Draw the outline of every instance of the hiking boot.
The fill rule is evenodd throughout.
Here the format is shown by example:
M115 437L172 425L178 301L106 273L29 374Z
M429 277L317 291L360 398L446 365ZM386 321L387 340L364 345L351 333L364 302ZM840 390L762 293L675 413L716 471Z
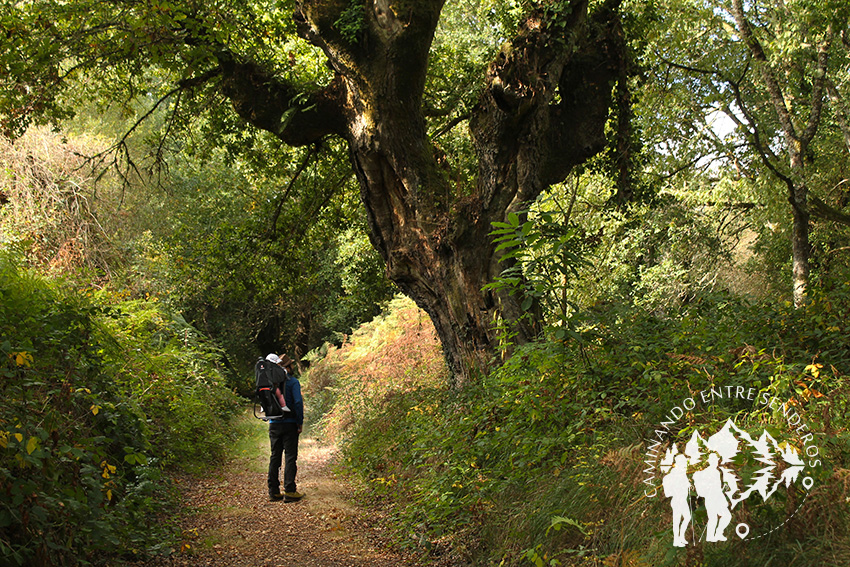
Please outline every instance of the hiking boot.
M279 493L274 493L269 495L269 500L272 501L279 501L284 499L284 495L278 492Z
M283 494L284 502L296 502L302 500L305 494L298 492L286 492Z

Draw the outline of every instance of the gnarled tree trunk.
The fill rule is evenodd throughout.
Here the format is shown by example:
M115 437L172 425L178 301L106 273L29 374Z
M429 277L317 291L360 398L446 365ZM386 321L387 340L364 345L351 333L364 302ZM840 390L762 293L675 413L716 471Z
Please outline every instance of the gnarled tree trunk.
M586 1L571 1L569 11L533 13L482 78L482 94L470 123L479 161L478 181L470 194L456 194L448 179L446 160L428 139L422 101L430 47L442 7L442 0L393 1L366 0L364 23L355 36L342 36L335 26L348 3L316 0L302 2L295 16L300 34L323 50L336 75L332 83L306 103L298 103L288 88L254 64L228 61L226 92L242 116L291 144L307 144L331 133L347 139L369 224L371 241L385 260L389 277L432 317L456 384L462 383L479 371L486 372L495 354L493 320L517 321L521 313L517 299L505 293L481 292L503 270L489 235L492 223L520 210L551 184L562 181L574 166L602 149L611 89L621 63L621 34L613 4L588 17ZM535 330L520 327L519 341L530 338Z

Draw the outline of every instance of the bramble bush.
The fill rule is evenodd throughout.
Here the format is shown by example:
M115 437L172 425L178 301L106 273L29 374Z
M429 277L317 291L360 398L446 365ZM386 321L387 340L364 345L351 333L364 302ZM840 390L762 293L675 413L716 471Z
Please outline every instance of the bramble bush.
M154 302L130 302L109 306L85 297L58 282L41 279L18 269L7 255L0 255L0 389L5 403L0 407L0 555L3 565L29 565L98 564L110 557L150 554L170 544L167 526L149 520L160 513L169 496L163 473L166 467L196 467L219 457L225 422L236 406L233 394L221 387L212 352L187 325L176 325Z

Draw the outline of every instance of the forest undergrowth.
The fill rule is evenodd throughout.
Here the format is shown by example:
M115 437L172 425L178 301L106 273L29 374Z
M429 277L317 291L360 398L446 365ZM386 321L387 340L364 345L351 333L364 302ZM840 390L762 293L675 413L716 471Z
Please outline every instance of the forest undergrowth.
M396 300L387 314L353 334L341 348L328 347L317 353L306 379L306 395L317 402L325 435L341 445L347 473L358 480L362 497L389 509L397 520L396 544L435 556L451 554L477 565L509 566L602 565L642 566L687 565L834 565L850 563L848 499L850 495L850 437L847 430L850 359L850 283L823 294L814 294L808 308L798 311L785 304L753 303L729 294L704 294L674 313L658 314L610 303L588 311L574 323L581 340L539 342L519 347L501 367L478 384L449 389L428 318L407 300ZM751 432L761 428L817 463L804 486L798 481L780 486L769 500L753 499L735 509L733 527L745 522L759 538L742 539L734 534L724 543L707 543L698 530L706 527L706 509L693 497L693 540L687 548L673 547L669 499L664 498L658 466L664 450L728 419ZM684 408L659 449L650 451L658 425ZM788 427L806 423L810 438Z
M168 481L170 470L194 471L221 458L232 435L226 424L241 406L220 372L221 353L182 318L165 308L156 298L132 299L104 288L98 292L76 289L69 280L43 278L16 264L12 255L0 254L0 438L0 558L4 566L82 565L99 564L112 557L145 557L173 544L167 513L175 498Z

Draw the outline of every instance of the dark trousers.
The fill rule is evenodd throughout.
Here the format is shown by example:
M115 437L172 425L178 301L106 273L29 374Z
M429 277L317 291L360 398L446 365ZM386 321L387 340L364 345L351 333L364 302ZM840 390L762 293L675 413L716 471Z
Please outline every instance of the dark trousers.
M294 423L269 423L269 435L271 447L271 453L268 472L268 487L270 495L280 493L280 479L279 475L282 459L285 459L284 466L283 487L285 492L296 492L296 486L295 480L297 471L298 442L299 438L298 425Z

